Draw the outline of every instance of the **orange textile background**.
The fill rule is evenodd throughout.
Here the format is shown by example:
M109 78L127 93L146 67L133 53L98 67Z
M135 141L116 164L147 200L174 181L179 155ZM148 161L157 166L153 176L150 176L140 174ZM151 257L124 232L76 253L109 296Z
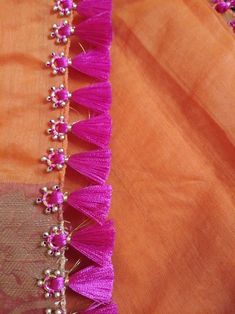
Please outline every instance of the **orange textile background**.
M213 11L208 1L188 0L115 0L113 13L114 35L112 50L112 68L113 104L112 108L113 132L111 147L113 153L112 170L109 181L113 184L113 195L111 215L116 224L117 236L113 260L116 274L114 293L114 299L118 305L120 314L235 314L235 204L234 200L235 160L235 102L235 38L222 17ZM46 0L31 2L24 0L10 0L6 2L0 1L0 40L1 44L0 63L1 82L0 87L1 111L0 129L1 149L0 188L1 238L0 313L41 313L46 304L34 284L41 271L48 263L46 257L37 253L40 234L55 221L51 218L43 218L39 215L27 216L35 209L32 203L39 186L48 184L60 178L58 174L46 175L38 159L51 144L44 133L47 121L58 116L43 101L50 86L61 82L61 78L54 78L41 66L55 46L48 38L49 28L57 19L56 15L49 14L52 3ZM69 172L65 182L67 190L72 190L84 181L71 178ZM21 238L20 246L16 235L19 230L28 230L30 248L27 252L26 237ZM69 86L70 90L76 89L81 82L73 75ZM74 312L78 303L73 297L67 304ZM68 148L69 153L75 150L78 142L70 141ZM22 245L25 253L22 260ZM29 221L25 222L26 217L31 217ZM72 111L69 118L74 118Z

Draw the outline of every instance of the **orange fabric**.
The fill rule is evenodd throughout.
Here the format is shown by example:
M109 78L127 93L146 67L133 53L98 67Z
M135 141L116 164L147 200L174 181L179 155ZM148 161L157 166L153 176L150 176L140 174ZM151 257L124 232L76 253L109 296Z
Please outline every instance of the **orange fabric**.
M117 237L114 258L116 276L114 296L121 314L230 314L234 312L235 256L235 209L234 198L235 132L234 115L235 39L222 17L214 12L207 1L189 0L164 1L160 0L114 0L114 40L112 48L113 120L113 135L111 147L113 152L112 172L110 179L114 189L111 216L116 221ZM0 90L1 104L1 168L0 172L2 211L12 223L4 204L14 204L14 195L6 194L7 183L24 192L26 204L25 212L36 209L28 203L33 197L38 187L62 178L57 173L46 176L38 160L50 144L43 132L49 119L58 115L42 103L49 87L61 82L61 77L53 78L41 65L51 50L59 50L47 37L49 28L58 18L49 13L52 3L45 0L33 2L12 0L0 4L1 46L0 62L1 82ZM29 290L34 291L34 279L30 275L40 276L42 265L48 265L45 257L37 264L38 255L31 261L30 254L23 258L30 260L30 274L20 277L22 284L16 287L13 274L22 261L16 260L10 276L0 280L1 313L36 313L43 306L39 294L30 295ZM65 183L66 189L70 191L86 182L67 171ZM71 71L69 85L70 91L89 81L85 78L76 75ZM50 218L37 230L30 247L37 249L38 237L54 221ZM88 146L70 139L68 153L84 149ZM68 308L75 311L80 302L71 294ZM1 222L4 242L9 234L3 214ZM15 213L18 223L25 223L20 210ZM12 283L12 292L2 288L7 280ZM16 303L15 289L22 292ZM78 116L70 109L70 120ZM75 47L72 42L70 54L75 54ZM36 215L32 220L36 225L40 216ZM16 249L17 245L11 242L12 247ZM2 261L10 257L3 255ZM27 280L27 291L23 290Z

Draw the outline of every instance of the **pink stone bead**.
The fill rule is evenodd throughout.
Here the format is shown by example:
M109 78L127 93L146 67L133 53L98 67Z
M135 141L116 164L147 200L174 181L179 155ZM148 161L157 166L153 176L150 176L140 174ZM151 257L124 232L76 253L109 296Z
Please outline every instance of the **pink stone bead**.
M68 66L68 59L65 57L58 57L57 59L56 57L55 63L54 61L56 67L59 68L67 68Z
M71 10L73 7L73 1L71 0L61 0L61 7L62 5L63 9L67 9Z
M53 205L59 205L63 204L64 200L64 196L62 192L60 191L53 191L52 193L48 195L48 199L47 200L48 204Z
M57 123L55 128L58 133L61 133L66 134L68 131L68 124L64 122L60 122L58 123Z
M230 2L226 2L222 1L224 2L220 2L216 4L215 8L218 13L222 14L226 12L230 7Z
M65 89L61 89L57 90L55 94L56 94L56 98L59 100L63 101L67 101L69 97L69 94L67 90Z
M69 24L65 25L64 25L60 27L58 31L60 36L62 36L69 37L71 34L71 28Z
M65 246L66 246L67 242L67 239L66 234L62 233L58 234L57 234L52 237L51 242L54 247L61 248Z

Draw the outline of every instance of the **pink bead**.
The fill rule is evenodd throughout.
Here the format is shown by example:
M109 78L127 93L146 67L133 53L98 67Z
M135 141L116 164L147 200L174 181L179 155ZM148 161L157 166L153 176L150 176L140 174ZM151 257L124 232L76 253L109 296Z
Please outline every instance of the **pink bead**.
M60 36L62 36L69 37L71 34L71 28L69 24L65 25L64 25L60 27L58 31Z
M55 130L59 133L64 133L64 134L68 132L68 124L64 122L61 122L57 124L55 128L57 129Z
M48 195L47 200L48 204L53 205L59 205L63 204L64 200L64 196L62 192L60 191L53 191L52 193Z
M221 3L217 3L217 5L215 7L216 11L221 14L225 13L230 7L230 2L219 2Z
M63 8L64 9L70 9L70 11L73 7L73 1L71 0L61 0L61 5Z
M69 94L67 90L65 89L58 89L55 94L58 100L67 101L69 97Z
M64 164L65 160L65 155L58 152L56 152L52 154L50 158L51 162L56 165L57 164Z
M55 63L54 61L56 67L59 68L67 68L68 66L68 59L65 57L59 57L55 59Z
M53 236L52 237L51 242L53 246L57 248L61 248L65 246L66 246L67 242L67 238L66 234L62 233L58 234L57 234Z

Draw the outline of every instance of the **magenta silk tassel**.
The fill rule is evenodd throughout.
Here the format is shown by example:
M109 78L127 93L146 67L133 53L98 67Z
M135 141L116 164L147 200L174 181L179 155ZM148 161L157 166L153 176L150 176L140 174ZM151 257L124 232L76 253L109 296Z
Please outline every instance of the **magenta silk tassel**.
M75 28L74 34L78 36L80 40L86 41L86 42L91 44L97 47L104 48L106 48L110 46L112 39L112 29L111 18L109 13L103 13L93 16L77 25Z
M112 8L112 0L82 0L84 1L79 1L77 5L77 9L78 13L84 16L89 17L103 12L107 12L110 14L111 14Z
M111 304L98 306L94 308L89 309L85 311L81 312L81 314L118 314L117 305L113 303L109 303Z
M102 266L106 264L111 261L111 259L114 243L114 235L115 235L113 223L112 221L107 221L102 225L92 225L81 229L73 234L70 244L73 247L85 256L96 263Z
M71 66L75 69L85 74L98 79L101 80L108 80L110 73L110 54L108 49L105 49L100 51L96 50L91 50L87 52L83 52L79 54L72 59L72 64Z
M86 120L79 121L73 124L71 130L72 133L78 138L95 145L101 148L106 148L109 144L111 133L111 120L110 116L107 112L106 114L99 115Z
M68 196L67 203L74 208L88 217L100 224L104 224L106 218L108 214L110 208L111 200L112 189L110 185L95 185L93 186L89 186L73 192Z
M112 295L114 276L113 268L111 264L109 264L102 267L96 266L91 266L71 275L69 279L69 286L71 289L79 294L97 302L102 302L107 303L111 301Z
M108 149L102 149L98 150L94 150L71 155L66 163L74 170L90 179L94 182L100 184L104 184L108 176L110 171L111 155L111 151Z
M97 113L102 113L107 112L110 108L112 99L111 90L111 86L109 82L102 82L94 84L93 84L87 87L84 87L77 90L72 93L72 101L80 105Z

